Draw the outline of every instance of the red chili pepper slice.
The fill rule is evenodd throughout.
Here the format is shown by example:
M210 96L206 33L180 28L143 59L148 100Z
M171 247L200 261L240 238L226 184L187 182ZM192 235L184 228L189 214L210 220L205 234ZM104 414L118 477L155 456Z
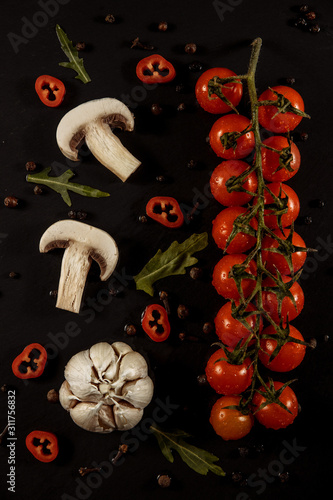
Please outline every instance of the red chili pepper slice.
M37 78L35 85L35 89L41 101L47 106L52 107L56 107L60 105L64 98L66 91L65 85L58 79L49 75L42 75Z
M57 457L59 450L57 437L52 433L44 431L35 430L28 434L26 438L26 445L28 449L37 460L47 463L53 461Z
M176 199L169 197L154 197L149 200L146 206L146 211L147 215L156 221L167 227L172 228L179 228L184 222L184 217L180 207Z
M21 379L26 379L35 378L39 377L43 373L47 359L47 353L44 347L37 343L32 343L25 348L14 360L12 364L12 370L15 376Z
M139 79L143 82L148 84L161 83L166 83L171 81L175 78L176 74L175 69L171 63L161 56L157 54L154 54L143 59L138 62L136 69L136 74Z
M170 333L170 325L167 312L165 308L158 304L153 304L148 306L147 306L143 314L141 323L143 329L152 340L156 342L160 342L164 341L169 337Z

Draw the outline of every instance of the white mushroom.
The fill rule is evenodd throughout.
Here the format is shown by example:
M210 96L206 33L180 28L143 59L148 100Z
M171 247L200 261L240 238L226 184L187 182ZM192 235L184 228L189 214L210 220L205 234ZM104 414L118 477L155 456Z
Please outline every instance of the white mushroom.
M88 349L75 354L69 361L65 368L65 380L60 388L59 395L60 403L70 414L74 422L79 426L89 431L105 433L116 429L121 430L131 429L140 421L143 415L143 410L151 401L154 389L153 382L147 374L148 370L147 363L142 355L134 351L126 343L116 342L111 345L105 342L100 342Z
M58 145L63 154L72 161L78 161L78 149L84 140L90 150L97 160L124 181L137 169L141 162L134 157L122 144L117 136L113 134L111 128L117 127L129 131L134 130L134 119L132 114L126 105L117 99L111 98L102 98L84 103L74 108L65 115L61 120L57 129L56 136Z
M41 239L39 248L40 252L44 253L55 248L66 248L63 257L57 299L56 307L70 311L75 313L79 313L83 293L88 273L93 259L97 261L101 270L100 278L103 282L110 277L118 261L118 248L113 238L106 232L84 223L72 220L63 220L55 223L46 230Z

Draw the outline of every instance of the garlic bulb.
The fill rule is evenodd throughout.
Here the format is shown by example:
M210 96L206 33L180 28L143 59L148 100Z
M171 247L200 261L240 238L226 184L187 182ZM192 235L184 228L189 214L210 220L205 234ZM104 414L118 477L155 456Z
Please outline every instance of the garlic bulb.
M122 342L116 342L111 345L106 342L101 342L94 345L89 349L80 352L73 356L65 367L65 379L59 391L59 400L64 409L68 410L75 424L87 430L102 433L108 433L114 430L127 430L133 428L141 419L143 415L143 410L151 401L154 389L153 383L148 374L147 363L142 355L132 350L130 346Z

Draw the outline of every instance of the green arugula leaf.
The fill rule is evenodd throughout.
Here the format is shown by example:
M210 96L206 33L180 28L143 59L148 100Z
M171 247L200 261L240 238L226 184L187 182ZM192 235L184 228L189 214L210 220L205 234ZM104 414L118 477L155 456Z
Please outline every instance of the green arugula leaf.
M155 255L134 278L137 290L142 290L153 297L154 291L152 286L156 281L171 275L180 275L186 273L186 267L195 265L198 260L192 254L204 249L208 244L208 233L194 234L180 244L175 240L164 253L160 248Z
M172 463L174 462L173 450L177 451L184 462L196 472L202 475L206 475L210 471L219 476L223 476L226 474L221 467L214 463L220 459L208 451L187 443L184 439L191 436L187 433L178 429L168 432L164 431L154 423L151 425L150 429L157 440L161 450L167 460Z
M26 181L46 185L61 195L63 199L68 206L71 206L71 200L68 191L69 190L83 196L98 198L111 196L110 194L88 186L70 182L68 181L75 175L73 171L69 169L59 176L57 177L51 177L47 174L51 171L51 167L47 167L42 172L34 174L28 174L26 177Z
M91 81L89 76L84 67L83 59L79 57L78 50L74 47L73 42L69 40L67 35L57 23L56 28L56 33L60 43L63 51L69 59L69 62L62 62L58 65L68 68L72 69L77 72L76 79L80 79L83 83L87 83Z

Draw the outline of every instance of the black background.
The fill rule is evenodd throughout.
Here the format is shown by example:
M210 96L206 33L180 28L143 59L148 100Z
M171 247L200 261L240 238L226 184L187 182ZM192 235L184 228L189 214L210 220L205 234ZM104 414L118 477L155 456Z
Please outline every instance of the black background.
M264 41L257 74L258 93L293 76L296 80L295 87L302 95L311 120L303 120L297 130L309 133L308 142L298 142L302 157L301 170L290 182L301 200L301 213L295 227L310 248L331 241L332 200L331 97L333 33L332 26L333 4L328 0L313 2L322 31L315 35L292 26L297 15L297 4L289 0L227 2L230 8L220 17L211 1L84 1L70 0L14 52L7 34L21 35L26 19L32 21L41 8L36 1L1 0L1 49L0 199L12 194L20 199L20 206L12 210L1 204L0 339L0 384L6 383L16 390L16 494L7 492L8 452L5 441L1 447L0 490L10 498L61 499L64 492L75 498L79 467L104 462L120 443L120 434L100 435L87 432L76 426L60 405L47 403L46 392L62 384L64 366L73 354L99 341L125 341L147 357L155 384L155 396L144 417L151 417L158 398L180 406L163 425L181 428L194 435L191 442L214 453L227 474L223 479L212 474L198 476L176 456L173 465L166 461L152 436L147 437L101 485L76 498L192 498L204 495L211 498L311 498L322 491L329 476L328 438L331 434L332 388L331 341L324 341L324 335L330 335L332 316L331 298L332 266L329 247L320 249L317 258L310 257L305 269L306 278L300 280L306 299L303 312L293 323L307 339L317 338L317 345L291 377L299 380L293 385L302 409L294 424L285 430L269 431L257 424L248 436L239 442L223 442L214 433L208 422L210 408L216 398L210 387L199 387L195 378L203 372L215 337L202 335L202 323L212 320L223 302L210 284L210 273L221 255L210 236L209 246L197 256L206 274L202 281L194 281L187 275L158 281L154 298L136 290L128 276L137 273L159 248L166 249L173 240L183 241L194 232L210 232L212 220L222 207L210 199L207 187L210 173L219 162L205 140L216 117L196 107L193 88L200 73L188 72L188 64L198 59L205 69L221 65L243 74L247 69L251 41L259 35ZM42 255L37 251L40 237L50 224L67 217L68 209L58 194L46 188L40 197L33 194L34 185L25 182L25 162L35 160L40 169L50 165L57 176L70 167L76 174L75 181L108 191L111 197L98 200L71 195L74 210L83 209L88 213L87 222L109 232L119 245L120 257L117 272L127 279L123 293L104 306L95 301L99 291L107 286L98 280L98 266L92 266L85 293L84 314L79 316L55 308L55 301L48 292L57 288L63 251ZM88 154L77 165L67 161L56 146L55 133L58 122L67 111L86 100L111 96L122 100L127 94L136 119L135 132L121 134L121 140L142 163L142 167L124 184ZM171 231L151 221L145 225L137 221L149 198L160 194L174 196L187 207L199 200L202 208L191 223ZM146 91L135 75L136 64L148 52L129 48L135 36L156 46L156 51L171 61L177 70L177 80ZM10 363L29 342L53 343L63 341L42 377L26 384L13 376ZM171 336L167 342L155 345L140 329L140 314L147 304L156 301L160 289L168 290L173 311ZM67 60L54 33L57 22L68 34L70 39L87 43L83 61L92 81L85 85L74 78L76 73L57 64ZM25 436L35 428L56 432L62 449L57 460L49 464L39 463L24 446ZM48 73L63 80L68 91L61 107L52 109L41 104L33 88L36 77ZM245 478L254 474L257 481L261 469L272 470L268 480L249 486L232 483L230 473L241 470ZM285 442L303 447L287 466L282 459ZM167 470L173 477L173 486L163 491L156 486L156 476ZM174 319L177 304L188 304L191 314L183 323ZM5 427L7 419L7 394L0 394L0 426ZM59 335L72 320L81 333L71 338ZM122 330L129 321L137 325L138 334L128 339ZM182 331L199 336L199 342L180 342L177 335ZM184 53L184 44L194 41L199 48L194 56ZM158 118L151 114L150 106L157 101L165 110ZM275 472L282 469L290 474L289 482L281 483ZM156 30L157 22L167 20L170 28L164 33ZM112 25L103 22L106 14L114 13L118 22ZM189 170L186 164L191 158L199 162L199 169ZM240 457L238 447L249 446L249 457ZM186 83L185 94L174 91L177 83ZM160 184L155 175L166 175L167 183ZM20 274L18 280L7 277L12 270ZM182 113L176 109L182 101L188 106ZM303 223L307 214L314 220L310 226ZM315 205L317 199L326 201L323 209ZM247 114L246 97L240 111ZM285 382L291 374L278 375Z

